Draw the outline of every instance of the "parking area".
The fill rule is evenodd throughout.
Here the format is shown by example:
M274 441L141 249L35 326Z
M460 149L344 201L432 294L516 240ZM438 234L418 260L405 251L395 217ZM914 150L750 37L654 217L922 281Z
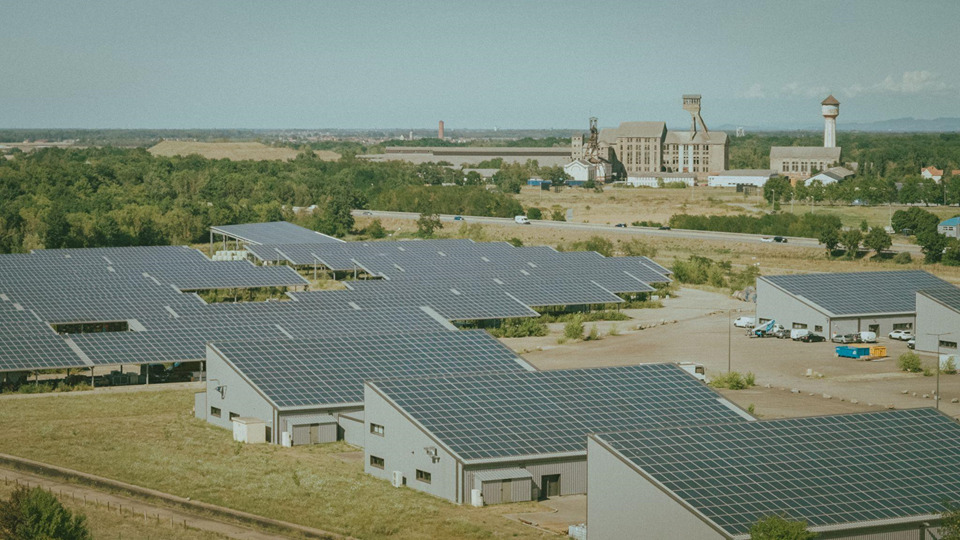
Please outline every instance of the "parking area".
M835 357L835 343L802 343L785 339L748 337L747 330L731 327L729 309L751 310L753 305L734 300L723 294L693 289L680 289L679 297L665 300L665 308L632 311L635 320L597 323L602 337L600 341L558 343L554 331L548 337L507 340L509 345L524 352L524 357L540 369L557 369L659 362L689 361L704 364L708 375L726 372L729 364L733 371L755 373L757 385L754 389L728 392L730 398L745 408L752 404L761 417L774 417L840 413L888 407L904 408L935 406L936 377L900 372L897 366L897 358L908 349L906 343L881 336L876 344L886 346L889 354L885 359L866 361ZM942 411L960 417L960 403L950 403L954 399L960 400L960 375L944 375L940 377ZM921 354L925 364L934 367L935 357ZM605 335L615 323L618 335Z

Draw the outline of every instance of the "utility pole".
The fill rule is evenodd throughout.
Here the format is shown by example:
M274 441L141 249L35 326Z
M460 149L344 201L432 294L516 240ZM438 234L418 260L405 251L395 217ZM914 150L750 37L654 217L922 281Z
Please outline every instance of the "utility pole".
M732 364L731 360L732 356L732 324L731 319L733 310L728 310L728 373L732 372Z

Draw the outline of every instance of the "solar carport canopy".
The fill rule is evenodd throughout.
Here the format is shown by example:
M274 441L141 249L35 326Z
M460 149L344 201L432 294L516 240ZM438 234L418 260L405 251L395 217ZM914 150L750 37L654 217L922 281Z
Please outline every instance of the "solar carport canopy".
M219 234L242 241L246 243L261 245L266 244L306 244L331 243L342 243L342 240L284 221L272 222L214 226L210 228L213 233Z
M484 331L473 330L460 332L448 331L418 334L351 337L329 337L320 339L232 342L217 342L209 345L213 351L230 364L279 408L306 408L324 405L358 404L363 402L363 382L368 379L386 377L409 377L420 378L443 375L497 371L525 372L534 369L508 348Z
M956 501L960 490L960 427L952 418L928 408L716 425L702 425L595 435L595 439L623 457L679 500L732 535L746 537L751 525L766 515L783 515L789 519L806 521L814 531L819 527L834 529L913 517L937 519L945 500Z
M467 462L551 455L584 455L588 433L616 430L635 429L639 426L660 427L706 423L745 422L752 418L674 364L647 364L630 366L531 372L499 373L400 380L378 380L367 383Z
M765 276L759 278L767 281L793 295L804 298L820 307L828 313L836 316L851 315L912 313L916 308L916 294L918 290L950 287L948 283L926 272L917 270L912 271L857 272L853 273L823 273Z

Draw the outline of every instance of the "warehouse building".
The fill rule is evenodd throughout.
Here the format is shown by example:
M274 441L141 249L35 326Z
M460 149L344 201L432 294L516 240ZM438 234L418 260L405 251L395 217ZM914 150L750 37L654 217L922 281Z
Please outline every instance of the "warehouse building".
M738 169L711 174L708 178L708 186L713 187L734 187L742 185L747 185L759 187L763 187L768 180L776 175L775 171L764 169Z
M360 446L363 442L363 381L371 378L394 377L424 377L493 371L504 372L534 370L531 366L484 330L446 331L397 335L370 335L359 337L333 337L317 339L219 342L208 344L206 390L195 395L195 416L218 426L234 430L234 420L242 418L249 429L250 419L258 419L265 430L264 438L267 442L297 445L344 441Z
M774 515L806 522L809 530L824 539L892 540L934 538L946 500L956 504L960 493L960 427L952 418L931 408L657 429L590 435L588 442L588 473L587 538L591 540L677 539L692 540L749 539L749 528L761 518Z
M957 355L960 338L960 288L952 286L918 291L916 297L916 350L920 351L945 355Z
M673 363L533 372L496 373L416 379L368 381L365 386L365 471L371 475L458 503L489 504L532 500L587 492L586 437L590 432L709 423L747 422L754 419Z
M950 287L948 283L924 271L890 271L886 272L829 273L764 276L757 278L757 319L760 324L773 320L789 329L804 329L827 336L868 331L883 335L895 330L914 330L916 321L916 294L918 290Z

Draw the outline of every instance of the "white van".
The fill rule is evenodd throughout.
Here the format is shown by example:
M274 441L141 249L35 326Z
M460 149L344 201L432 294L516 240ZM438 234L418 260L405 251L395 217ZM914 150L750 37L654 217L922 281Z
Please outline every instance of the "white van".
M739 328L751 328L756 325L756 321L754 317L745 316L741 316L734 320L733 325Z
M860 331L859 335L861 342L866 343L876 343L877 338L877 334L873 332L867 331Z
M523 215L516 215L514 219L517 224L531 224L531 223L527 217Z
M807 329L791 329L790 334L790 338L795 341L799 339L804 336L809 335L810 331Z

